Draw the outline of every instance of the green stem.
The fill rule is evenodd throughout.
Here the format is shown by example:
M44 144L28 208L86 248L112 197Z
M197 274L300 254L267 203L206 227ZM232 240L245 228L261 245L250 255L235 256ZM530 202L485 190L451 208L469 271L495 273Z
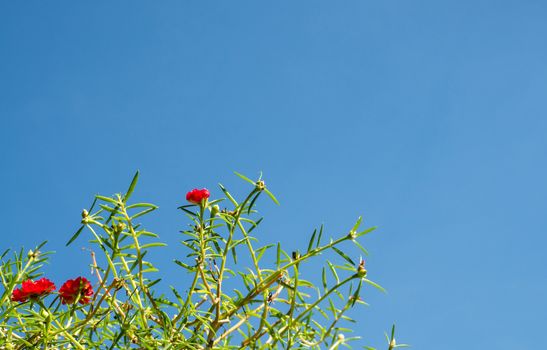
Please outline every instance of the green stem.
M255 188L240 205L236 208L236 213L234 217L234 222L229 228L229 236L223 253L220 270L219 271L217 286L217 297L216 314L215 319L211 325L214 331L210 331L209 336L209 340L213 339L215 332L222 325L218 323L221 318L221 306L222 284L223 277L226 264L227 257L236 227L237 227L240 218L246 204L258 190Z

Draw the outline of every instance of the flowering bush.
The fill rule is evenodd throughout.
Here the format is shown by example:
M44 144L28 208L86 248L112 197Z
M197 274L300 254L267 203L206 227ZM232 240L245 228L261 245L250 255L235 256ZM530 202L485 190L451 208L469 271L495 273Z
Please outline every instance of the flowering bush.
M73 243L87 229L91 243L100 254L91 249L92 276L82 276L65 281L56 293L54 282L41 276L41 268L51 253L41 251L43 244L25 254L21 251L1 254L0 275L2 286L0 297L0 349L220 349L321 348L336 349L358 338L343 335L352 331L342 325L353 320L347 315L350 309L365 302L359 297L365 285L383 289L367 278L364 259L354 260L342 247L343 243L350 242L367 254L358 239L373 231L375 227L360 230L360 218L347 233L335 239L324 240L323 226L314 231L304 250L287 253L279 242L259 245L254 233L262 221L257 215L256 202L263 193L276 203L276 199L261 179L253 181L242 175L236 174L251 185L249 193L238 201L223 185L219 186L225 198L211 200L208 189L194 189L186 194L188 203L179 207L191 224L182 233L185 239L181 242L186 253L186 258L173 261L182 269L181 276L189 276L190 283L183 291L171 286L167 294L152 276L157 270L147 258L148 250L163 246L156 234L146 229L136 220L158 208L153 204L129 202L138 180L137 172L125 194L117 194L111 197L97 195L90 208L82 212L81 226L66 245ZM335 261L326 260L318 285L301 275L300 267L309 260L332 251ZM390 337L386 335L389 349L402 346L395 343L393 327ZM245 253L249 266L242 266L237 257Z

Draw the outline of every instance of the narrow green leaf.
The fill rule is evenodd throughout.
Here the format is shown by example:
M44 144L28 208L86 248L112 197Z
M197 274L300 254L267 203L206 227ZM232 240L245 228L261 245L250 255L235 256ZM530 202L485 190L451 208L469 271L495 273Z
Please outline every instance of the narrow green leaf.
M324 318L328 320L329 318L325 311L321 308L317 306L315 308Z
M167 246L167 244L162 242L153 242L155 243L150 243L142 245L141 248L141 249L145 249L155 247L160 247Z
M245 176L237 172L234 172L235 174L236 175L245 181L246 181L253 185L256 185L254 181L251 180Z
M263 218L260 218L260 219L253 223L251 227L249 228L247 233L250 234L263 220Z
M233 197L222 184L218 183L220 184L218 184L220 188L227 197L232 203L233 205L237 207L239 205L235 199Z
M369 233L377 229L377 226L372 226L374 227L371 227L361 232L357 233L356 237L360 237Z
M309 242L307 250L307 252L308 254L311 249L313 245L314 241L317 231L317 229L314 230Z
M352 259L340 250L337 248L333 246L332 249L347 261L351 264L354 265L356 265L355 264Z
M369 284L373 286L383 292L386 293L387 291L382 287L378 284L372 281L365 278L362 280Z
M326 291L327 288L327 284L326 271L324 267L322 269L322 280L323 286Z
M147 288L149 288L158 283L161 281L161 277L160 279L157 279L147 284Z
M187 209L183 206L178 208L179 209L180 209L188 214L193 217L196 217L197 215L197 214Z
M330 304L331 312L333 313L333 317L336 318L337 316L337 310L331 298L328 298L329 306Z
M317 241L316 247L319 247L320 245L320 243L323 232L324 225L322 224L320 227L320 229Z
M139 217L147 214L157 209L157 207L152 207L154 208L149 208L142 211L132 216L131 219L132 220Z
M250 203L247 210L247 214L250 214L253 206L260 195L261 192L258 192L253 198Z
M352 226L352 231L356 231L359 227L362 221L362 217L360 215L357 221L353 227Z
M97 199L95 196L91 206L90 207L88 211L90 213L91 213L97 201Z
M195 270L195 267L193 267L182 262L178 260L174 260L175 263L180 266L188 270L193 271Z
M117 206L119 205L119 202L112 198L100 195L96 195L95 197L103 201L111 203Z
M279 269L281 262L281 249L280 242L278 242L277 245L277 253L276 264L276 268Z
M44 241L38 245L35 249L35 251L37 251L42 248L45 244L47 244L48 241Z
M150 203L137 203L127 206L127 209L139 208L143 207L150 208L157 208L159 207L155 205Z
M337 273L335 268L331 262L327 260L327 263L332 273L335 278L337 283L341 282L340 281Z
M354 240L353 239L353 243L358 246L358 247L364 254L368 256L369 253L368 252L358 241Z
M274 244L271 244L264 246L256 250L257 254L257 261L259 261L262 257L266 250L274 246Z
M66 244L66 246L70 245L81 233L83 229L85 226L86 225L82 225L70 239Z
M180 304L184 304L184 301L182 297L178 292L173 286L169 286L171 290L175 296L178 300Z
M353 307L358 300L359 300L360 296L360 292L362 285L362 281L359 281L359 283L358 287L356 291L353 295L352 297L352 301L351 306Z
M271 191L270 191L266 188L265 187L264 191L272 200L275 204L280 205L279 201L276 198Z
M234 246L231 250L231 251L233 258L234 264L237 264L237 256L236 251Z
M134 176L130 185L125 195L124 196L123 201L125 204L132 194L138 181L139 175L139 171L137 171Z

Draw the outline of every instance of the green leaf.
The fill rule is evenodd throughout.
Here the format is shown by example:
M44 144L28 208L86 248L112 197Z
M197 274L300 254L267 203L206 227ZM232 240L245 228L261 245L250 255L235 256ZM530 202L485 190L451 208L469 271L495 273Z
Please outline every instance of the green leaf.
M277 252L276 263L276 267L278 270L281 263L281 249L280 242L278 242L277 245Z
M231 249L231 251L233 258L234 264L237 264L237 256L235 246Z
M136 203L128 206L127 205L127 209L139 208L144 207L149 208L153 208L157 209L159 207L155 205L150 203Z
M372 226L374 227L371 227L361 232L357 233L356 237L360 237L373 231L377 229L377 226Z
M386 293L387 291L382 287L378 284L372 281L365 278L362 280L369 284L373 286L383 292Z
M83 229L85 226L86 225L82 225L70 239L66 244L66 246L70 245L81 233Z
M353 243L358 246L358 247L364 254L368 256L368 252L360 243L355 240L353 240Z
M311 249L313 245L314 241L317 231L316 229L314 230L309 242L307 250L307 252L308 254Z
M193 217L196 217L197 215L197 214L187 209L186 210L186 206L182 206L177 209L180 209L188 214Z
M139 175L139 171L137 171L134 176L130 185L125 195L124 196L123 201L125 204L132 194L138 181Z
M356 265L355 264L352 259L340 250L337 248L333 246L332 249L347 261L351 264L354 265Z
M264 246L256 250L257 254L257 261L259 261L262 257L266 250L274 246L274 244L271 244Z
M131 219L132 220L139 217L147 214L157 209L157 207L153 207L142 211L132 216Z
M356 291L353 295L352 297L352 301L351 306L353 307L358 300L359 300L361 287L362 287L362 281L359 281L359 283L358 287Z
M327 263L330 268L331 271L335 278L337 283L341 282L340 281L337 273L335 268L331 262L327 260Z
M323 286L326 291L327 288L327 284L326 271L324 267L322 269L322 280Z
M147 285L147 288L149 288L158 283L161 281L161 277L160 279L157 279L151 282Z
M0 256L0 260L4 258L8 253L10 250L9 248L5 250Z
M45 244L47 244L48 241L44 241L38 245L35 249L35 251L37 251L42 248Z
M195 267L193 267L182 262L178 260L174 260L175 263L180 266L188 270L193 271L195 270Z
M153 242L155 243L150 243L142 245L141 248L141 249L145 249L155 247L160 247L167 246L167 244L166 243L158 242Z
M271 191L270 191L266 188L265 187L264 191L272 200L275 204L280 205L279 201L276 198Z
M236 175L245 181L246 181L253 185L256 185L256 183L245 176L237 172L234 172L235 174Z
M247 233L250 234L263 220L263 218L261 218L255 222L253 222L251 227L249 228ZM242 220L245 218L241 218Z
M222 184L218 183L220 184L218 184L220 188L227 197L232 203L236 208L239 205L235 199L233 197Z
M320 227L320 229L317 241L316 247L319 247L321 239L323 232L324 225L322 224Z
M338 311L335 306L331 298L328 298L329 306L330 304L331 311L333 314L334 318L338 317L337 316L337 311Z
M247 210L247 214L250 214L253 206L260 195L261 192L258 192L253 198L250 203Z
M178 299L179 303L184 304L184 301L182 297L178 292L173 286L169 286L171 290L177 299Z
M119 202L112 198L100 195L96 195L95 197L103 201L111 203L117 206L119 205Z
M362 221L362 217L360 216L355 224L352 228L351 230L354 231L356 231L359 227Z
M91 213L97 201L97 198L95 197L92 203L92 204L89 209L88 212Z

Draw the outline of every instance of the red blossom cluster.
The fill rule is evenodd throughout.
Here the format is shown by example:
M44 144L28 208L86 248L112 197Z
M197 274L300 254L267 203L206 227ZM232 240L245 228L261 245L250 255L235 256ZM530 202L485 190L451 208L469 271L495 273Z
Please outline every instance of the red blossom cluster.
M187 193L186 198L188 202L195 204L199 204L203 202L201 201L208 199L210 195L210 193L207 189L203 188L205 189L194 189Z
M36 281L27 280L23 282L21 288L18 288L13 291L11 300L19 302L25 302L30 299L36 299L40 297L48 294L54 291L56 287L53 282L46 278L42 278Z
M74 280L70 279L63 284L59 290L59 294L61 299L62 304L72 304L78 302L81 304L88 304L90 301L93 294L93 290L90 282L86 278L82 277L79 277Z
M93 291L91 284L85 277L79 277L73 280L69 280L64 283L59 290L59 293L62 304L72 304L77 301L82 304L86 304L90 302ZM11 299L12 301L21 302L25 302L29 300L34 300L52 293L56 288L53 282L46 278L42 278L36 281L29 279L23 282L22 283L21 288L17 288L13 291Z

